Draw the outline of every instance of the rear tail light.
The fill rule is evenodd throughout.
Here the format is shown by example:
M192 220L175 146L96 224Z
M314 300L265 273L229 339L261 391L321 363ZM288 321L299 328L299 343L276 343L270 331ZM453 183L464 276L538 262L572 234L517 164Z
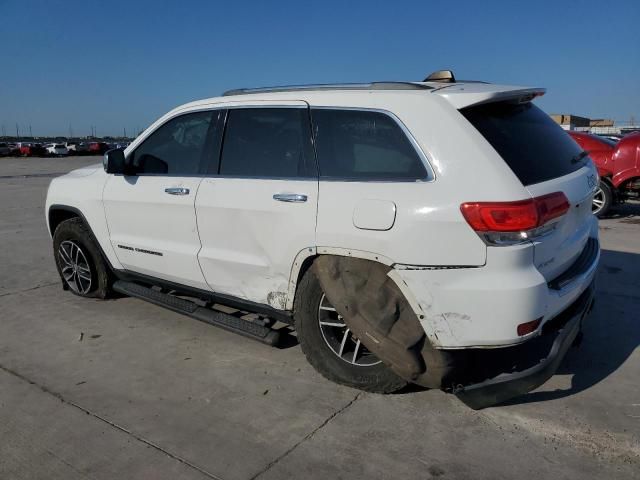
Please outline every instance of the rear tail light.
M488 243L494 245L504 245L520 243L545 234L551 231L555 226L548 223L565 214L569 209L569 203L564 193L560 192L550 194L526 200L513 202L473 202L463 203L460 208L464 217L471 227Z

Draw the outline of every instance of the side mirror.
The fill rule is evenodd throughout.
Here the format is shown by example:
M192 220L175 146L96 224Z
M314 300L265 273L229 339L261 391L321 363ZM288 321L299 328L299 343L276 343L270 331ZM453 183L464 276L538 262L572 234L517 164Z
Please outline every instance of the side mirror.
M107 151L104 155L103 164L106 173L113 174L124 174L126 168L125 164L126 162L123 149L115 149Z

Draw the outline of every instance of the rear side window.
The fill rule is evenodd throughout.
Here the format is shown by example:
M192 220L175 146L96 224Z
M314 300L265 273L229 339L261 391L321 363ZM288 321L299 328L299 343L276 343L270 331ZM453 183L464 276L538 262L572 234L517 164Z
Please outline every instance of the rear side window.
M542 182L569 174L581 168L585 161L571 162L582 150L562 128L540 109L531 103L519 104L499 102L462 109L461 112L485 138L499 154L525 186Z
M135 151L133 155L133 165L137 173L144 174L162 174L175 176L184 175L194 175L200 173L202 164L211 157L212 152L207 140L210 136L209 130L214 127L215 122L213 118L220 114L216 111L208 111L186 114L173 118L153 132Z
M304 108L242 108L229 110L223 143L220 168L220 175L271 178L307 178L316 177L311 138L311 133L308 110Z
M427 178L426 168L416 150L399 124L387 114L372 111L329 109L312 109L312 115L320 175L323 178L333 179L414 181Z

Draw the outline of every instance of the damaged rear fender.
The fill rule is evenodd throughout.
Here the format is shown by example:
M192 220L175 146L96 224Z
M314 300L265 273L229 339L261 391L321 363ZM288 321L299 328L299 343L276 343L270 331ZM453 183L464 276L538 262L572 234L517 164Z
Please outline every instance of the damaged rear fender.
M397 374L406 380L433 388L441 388L446 384L452 365L447 353L436 350L427 336L414 307L403 291L407 291L407 286L401 287L393 276L392 267L376 261L337 255L320 255L314 260L311 270L317 277L326 296L351 330L363 344Z

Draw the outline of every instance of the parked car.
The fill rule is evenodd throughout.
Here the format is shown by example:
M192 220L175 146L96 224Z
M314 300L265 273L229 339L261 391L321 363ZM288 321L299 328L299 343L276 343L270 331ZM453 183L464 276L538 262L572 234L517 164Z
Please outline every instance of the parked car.
M15 156L19 156L20 154L20 149L17 143L9 143L8 146L10 150L10 155Z
M7 143L2 142L1 144L0 142L0 156L7 156L11 154L11 149Z
M88 153L93 154L103 154L107 151L109 150L109 146L107 143L103 142L90 142L88 145Z
M69 152L65 144L57 143L47 144L46 149L47 153L51 155L60 156L64 156L68 155Z
M624 136L620 135L598 135L598 136L609 140L616 143Z
M65 145L67 149L70 154L79 155L85 154L89 152L89 147L86 143L82 142L66 142Z
M600 178L599 188L593 200L593 210L596 215L603 216L607 214L612 206L632 198L640 198L640 132L629 134L625 136L617 142L603 137L582 132L569 131L569 135L578 143L583 150L587 151L597 166Z
M593 282L599 258L598 223L590 208L598 180L595 166L552 119L531 102L544 89L461 82L441 73L424 81L242 90L175 108L157 121L124 150L109 150L101 166L87 167L51 180L45 211L63 287L82 297L107 298L113 291L140 298L271 345L284 333L273 325L277 319L292 326L307 360L327 379L367 391L392 392L411 382L452 392L473 408L482 408L536 388L553 375L566 352L577 339L593 302ZM236 316L209 307L218 302L242 311ZM242 312L255 313L248 321Z
M45 148L41 144L37 143L25 142L19 142L18 144L20 155L25 156L45 156L47 152Z

